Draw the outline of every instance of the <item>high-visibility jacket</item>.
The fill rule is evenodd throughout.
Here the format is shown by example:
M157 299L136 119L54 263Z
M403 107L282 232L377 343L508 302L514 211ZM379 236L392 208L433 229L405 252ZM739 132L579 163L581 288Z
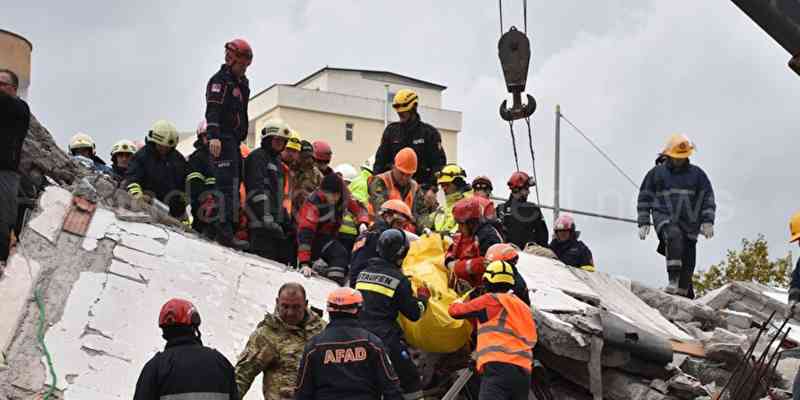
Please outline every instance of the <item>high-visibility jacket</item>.
M483 372L484 366L488 363L496 362L516 365L530 372L533 364L533 348L536 344L538 337L535 324L530 307L514 295L509 293L487 293L466 303L452 303L448 310L451 317L458 319L474 318L478 319L477 344L476 352L478 372Z
M445 196L445 204L440 206L438 209L431 214L430 219L432 222L432 228L434 232L441 233L445 235L452 236L456 234L458 230L458 225L453 216L452 211L456 202L472 195L472 191L465 192L455 192Z
M369 198L368 185L369 179L374 175L369 171L362 168L359 174L356 178L352 180L349 186L348 186L353 198L365 204L368 203Z
M369 178L370 186L370 199L368 209L370 217L374 218L377 209L383 202L394 199L401 200L408 205L411 210L414 210L415 197L419 188L418 184L413 180L409 181L409 188L404 197L399 188L395 185L394 180L391 175L391 171L386 172ZM372 183L375 179L379 179L383 182L386 192L382 193L376 192Z

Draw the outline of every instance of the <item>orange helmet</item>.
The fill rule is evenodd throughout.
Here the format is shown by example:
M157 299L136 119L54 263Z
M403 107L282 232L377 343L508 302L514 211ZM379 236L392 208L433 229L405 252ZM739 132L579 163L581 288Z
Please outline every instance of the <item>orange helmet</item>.
M241 158L244 159L248 157L251 152L251 150L246 144L242 143L240 145L240 150Z
M483 215L481 205L479 201L480 197L472 196L460 200L453 205L452 213L454 218L457 223L462 224L475 220L479 220Z
M505 261L514 264L516 263L519 257L518 248L512 244L506 243L499 243L493 245L489 247L485 255L486 260L490 262L499 261Z
M173 298L165 303L162 307L159 314L159 327L163 328L173 326L199 326L201 322L200 315L193 304L185 299Z
M360 291L347 287L341 287L334 290L328 295L327 302L327 310L329 313L340 312L353 314L357 314L363 303L363 297Z
M535 179L526 173L522 171L517 171L512 174L507 183L510 189L525 189L536 185Z
M394 164L397 169L406 174L412 175L416 173L418 165L418 159L416 154L414 150L410 147L406 147L399 151L396 155L394 160Z
M402 215L408 219L409 221L413 221L413 215L411 210L409 206L404 202L400 200L396 199L391 199L393 200L388 200L381 205L380 210L381 214L388 211L394 212Z

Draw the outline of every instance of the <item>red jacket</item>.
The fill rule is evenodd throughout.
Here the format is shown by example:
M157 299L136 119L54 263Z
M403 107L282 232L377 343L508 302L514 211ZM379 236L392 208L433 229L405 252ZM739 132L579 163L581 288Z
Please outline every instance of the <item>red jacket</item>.
M453 242L448 250L445 260L447 264L454 261L453 271L458 278L467 281L474 287L482 286L482 276L485 270L484 256L489 247L495 244L502 242L502 238L499 232L489 223L484 223L479 226L474 235L470 236L466 236L461 233L454 235Z
M369 223L369 217L366 209L357 201L351 198L347 192L340 201L335 205L328 204L324 192L318 190L310 195L300 210L297 217L298 231L297 237L298 247L298 263L306 263L311 261L313 244L318 235L333 237L337 235L342 224L345 206L354 215L357 225Z

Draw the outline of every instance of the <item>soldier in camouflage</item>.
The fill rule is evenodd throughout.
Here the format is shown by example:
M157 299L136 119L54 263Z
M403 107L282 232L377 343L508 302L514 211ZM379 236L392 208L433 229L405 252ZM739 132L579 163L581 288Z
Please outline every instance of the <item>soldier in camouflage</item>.
M305 290L302 285L295 283L286 283L279 289L275 314L267 313L263 321L259 323L255 331L250 338L236 365L236 381L241 398L245 396L253 381L259 374L263 373L263 395L265 400L278 400L293 399L299 364L307 342L324 329L326 323L315 314L309 311Z
M292 204L293 211L292 215L296 215L308 196L319 188L323 177L322 173L315 167L313 156L313 145L304 139L301 143L301 149L299 162L292 178L293 185Z

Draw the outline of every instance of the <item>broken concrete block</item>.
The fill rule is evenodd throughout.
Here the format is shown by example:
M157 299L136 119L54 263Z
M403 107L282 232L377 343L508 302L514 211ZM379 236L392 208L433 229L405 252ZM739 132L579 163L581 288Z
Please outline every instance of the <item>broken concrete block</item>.
M728 329L734 328L743 329L749 329L753 323L753 319L751 315L746 313L726 309L724 310L720 310L719 314L724 322Z
M707 396L711 394L705 389L700 381L684 373L679 373L672 377L667 383L668 389L670 394L681 399L692 400L700 396Z
M562 291L556 288L544 287L533 291L531 301L536 310L559 313L580 313L592 307L588 304L566 294Z
M705 347L707 358L712 361L722 362L729 366L734 366L741 361L744 354L740 345L733 343L713 343Z
M32 229L52 242L54 241L57 235L61 230L62 223L71 204L72 195L70 192L55 186L48 186L39 201L39 206L43 211L31 220L28 226Z
M668 386L666 381L659 379L655 379L650 383L650 387L659 392L663 394L667 394Z
M656 309L665 317L669 320L675 322L684 322L697 321L714 326L719 320L712 308L706 305L697 303L687 298L667 294L661 290L650 288L638 282L631 282L631 291L647 304Z
M38 278L41 267L39 263L33 260L27 260L21 250L9 258L3 276L0 280L0 317L0 352L5 352L14 336L16 329L32 295L35 283Z

